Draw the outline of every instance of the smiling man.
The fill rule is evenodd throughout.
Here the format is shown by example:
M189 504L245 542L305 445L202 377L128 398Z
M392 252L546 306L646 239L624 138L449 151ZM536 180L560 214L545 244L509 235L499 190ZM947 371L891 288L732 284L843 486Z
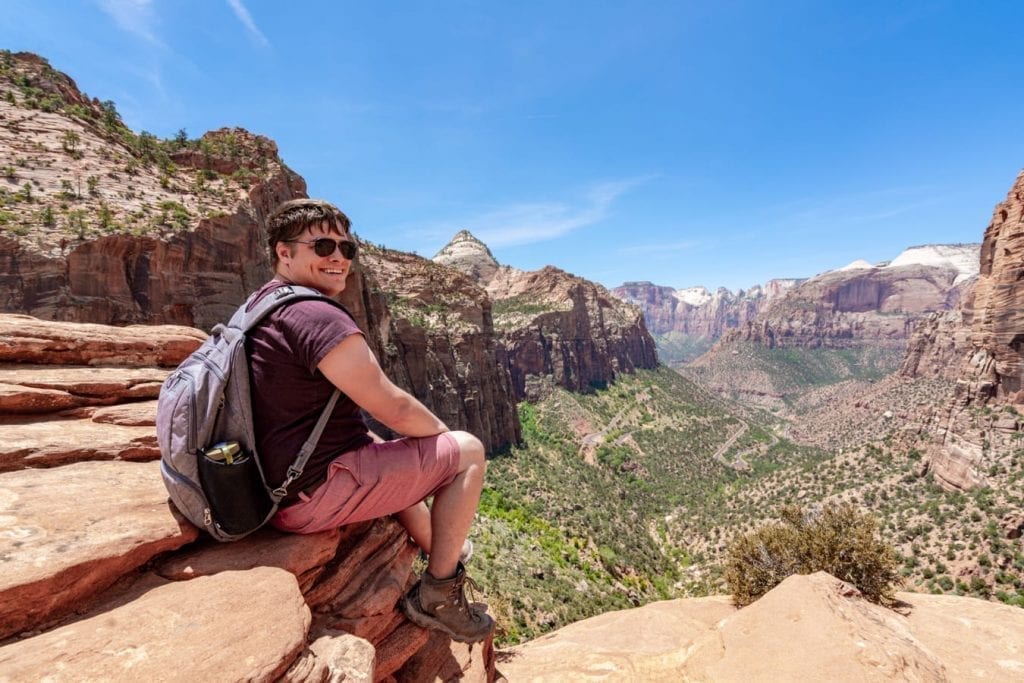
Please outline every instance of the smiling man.
M305 300L279 308L250 333L247 343L250 363L252 403L258 451L268 485L278 486L336 388L342 392L303 475L296 479L272 523L284 532L309 533L393 514L403 523L416 543L429 555L428 568L402 601L402 609L414 624L442 631L460 642L478 642L492 631L494 624L484 605L468 603L464 593L467 534L479 500L485 467L482 442L467 432L452 431L415 398L392 383L383 372L353 318L340 308L325 301ZM332 205L321 200L301 199L283 203L267 219L268 246L276 276L259 290L257 300L288 284L307 286L333 298L343 291L357 251L346 215ZM405 438L389 441L374 440L361 414L360 408ZM432 495L434 502L429 510L423 501Z

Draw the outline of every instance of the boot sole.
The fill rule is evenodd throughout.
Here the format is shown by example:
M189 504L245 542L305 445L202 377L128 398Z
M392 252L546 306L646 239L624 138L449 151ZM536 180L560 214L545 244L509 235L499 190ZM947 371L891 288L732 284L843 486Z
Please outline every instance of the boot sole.
M470 644L479 642L487 638L493 631L493 625L484 633L477 637L462 635L453 631L445 624L439 620L416 610L409 602L408 596L404 596L401 602L401 608L404 615L416 625L427 629L440 631L446 634L453 640L461 643Z

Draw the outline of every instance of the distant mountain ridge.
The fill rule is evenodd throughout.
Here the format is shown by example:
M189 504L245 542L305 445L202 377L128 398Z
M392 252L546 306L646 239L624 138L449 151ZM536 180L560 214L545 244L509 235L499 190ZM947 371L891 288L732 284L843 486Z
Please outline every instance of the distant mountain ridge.
M908 332L895 320L877 321L867 320L864 314L872 310L887 315L902 313L912 316L953 308L960 295L957 287L977 274L980 244L954 244L950 245L920 245L905 249L894 260L873 265L862 259L806 279L777 279L734 293L722 287L712 293L700 286L678 290L645 282L628 282L612 290L613 295L640 306L665 363L691 362L720 338L735 335L773 346L782 340L804 346L835 345L835 340L865 337L905 339Z

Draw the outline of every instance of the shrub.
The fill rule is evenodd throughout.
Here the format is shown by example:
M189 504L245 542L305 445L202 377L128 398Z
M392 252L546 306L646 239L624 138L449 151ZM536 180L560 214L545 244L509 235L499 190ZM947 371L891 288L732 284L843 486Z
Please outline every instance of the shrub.
M857 587L867 600L878 603L892 601L895 588L900 583L897 561L892 546L877 538L878 524L874 518L857 510L852 504L846 503L808 512L797 506L785 506L779 511L783 522L763 527L737 539L727 551L725 580L737 606L749 604L773 588L790 575L824 571Z

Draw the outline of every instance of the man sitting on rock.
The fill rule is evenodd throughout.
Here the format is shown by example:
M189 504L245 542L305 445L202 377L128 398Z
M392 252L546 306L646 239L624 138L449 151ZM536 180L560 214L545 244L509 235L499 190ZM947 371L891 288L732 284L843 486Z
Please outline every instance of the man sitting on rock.
M464 593L465 571L460 555L481 494L485 467L483 443L469 433L451 430L415 398L387 379L352 317L326 301L300 301L277 309L250 334L248 344L251 372L252 402L259 456L269 486L279 485L336 387L342 394L301 477L294 482L272 524L282 531L309 533L394 514L429 557L427 569L401 602L403 612L417 625L442 631L460 642L480 642L495 626L484 605L468 603ZM356 252L348 218L334 206L320 200L300 199L282 203L267 219L268 244L275 277L258 291L260 298L287 284L309 286L332 298L343 292ZM359 408L405 438L383 442L373 439ZM432 495L433 503L429 510L423 501Z

